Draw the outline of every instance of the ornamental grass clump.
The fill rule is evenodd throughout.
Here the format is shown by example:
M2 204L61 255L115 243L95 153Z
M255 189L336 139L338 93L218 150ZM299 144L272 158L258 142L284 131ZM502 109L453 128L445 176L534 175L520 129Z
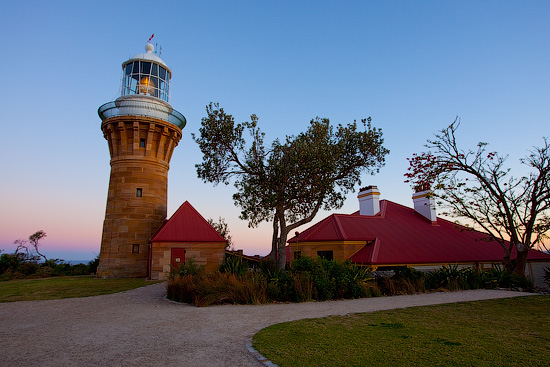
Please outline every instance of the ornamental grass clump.
M533 288L526 278L512 276L498 267L483 271L472 268L460 268L457 264L444 266L437 270L427 273L403 266L381 272L374 278L370 269L345 262L303 257L292 262L287 270L279 270L274 262L266 261L261 262L258 268L250 269L239 257L225 260L219 271L208 274L191 259L184 265L171 271L167 287L168 298L175 301L188 303L198 306L206 306L218 304L259 304L271 302L300 302L372 297L422 293L428 291L448 291L498 287L528 290Z
M197 306L205 306L228 303L234 304L258 304L267 302L266 289L266 280L261 274L249 272L236 271L243 274L238 276L227 269L236 269L242 265L225 267L226 272L217 271L213 273L206 273L203 265L197 265L194 259L188 259L185 264L181 265L177 268L173 268L168 278L167 291L167 297L172 300L179 302L189 303ZM232 261L231 264L235 265L237 263Z
M238 276L242 276L248 272L249 270L247 263L242 260L242 257L232 256L225 256L224 260L220 266L220 272L225 273L230 273Z
M527 278L515 274L511 274L498 266L485 270L480 270L469 267L460 269L457 264L444 266L437 270L428 273L426 277L427 289L434 290L448 290L453 291L457 290L480 289L492 289L497 288L520 289L526 291L530 291L534 288L532 282Z
M392 276L377 276L377 284L382 294L387 295L413 294L426 292L426 277L424 273L413 268L409 268L405 266L394 267Z
M335 260L328 260L320 258L315 259L307 257L294 260L291 264L291 271L294 277L308 278L311 282L312 295L314 300L345 299L366 297L369 288L368 283L373 280L370 270L366 268L354 265L349 262L343 262ZM300 302L300 299L295 300Z
M260 263L259 269L244 271L245 265L239 258L224 261L218 272L206 274L203 267L197 266L195 262L191 259L184 265L172 270L169 276L167 288L167 297L175 301L188 303L198 306L204 306L227 303L242 304L257 304L271 302L291 302L320 301L332 299L357 298L371 295L376 296L380 294L378 288L373 285L370 271L346 262L330 261L322 259L303 258L292 263L289 270L278 270L276 264L268 261Z
M428 273L427 282L428 289L432 289L436 290L441 289L453 291L464 289L468 289L467 282L466 272L469 270L465 268L460 269L457 263L453 265L444 265L439 269Z
M239 278L233 274L215 272L204 278L198 285L194 292L193 303L196 306L205 306L228 303L231 304L257 304L266 303L267 299L265 289L265 280L257 274L249 273Z

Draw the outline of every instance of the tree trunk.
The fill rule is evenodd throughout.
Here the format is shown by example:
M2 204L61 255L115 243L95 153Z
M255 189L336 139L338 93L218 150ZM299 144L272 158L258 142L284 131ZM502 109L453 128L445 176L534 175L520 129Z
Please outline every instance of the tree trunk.
M280 223L280 229L278 243L278 253L277 266L279 270L284 270L286 265L286 244L288 232L284 217L279 219Z
M502 262L505 270L506 272L510 273L514 272L515 266L515 261L511 260L510 255L509 253L506 253L503 258Z
M515 263L514 273L521 276L525 276L525 270L527 262L528 252L529 254L529 250L528 246L525 250L521 251L517 251L517 257Z
M273 222L273 227L272 244L271 251L268 256L268 258L272 261L277 262L278 256L277 257L278 251L278 244L279 232L278 219L277 215L274 215Z

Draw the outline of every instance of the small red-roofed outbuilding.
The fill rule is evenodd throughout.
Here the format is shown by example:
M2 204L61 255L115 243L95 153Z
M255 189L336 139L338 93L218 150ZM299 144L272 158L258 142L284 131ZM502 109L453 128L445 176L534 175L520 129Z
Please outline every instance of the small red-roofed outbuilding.
M226 241L202 216L187 200L180 207L158 230L151 239L150 279L164 279L170 271L172 266L176 267L190 259L194 259L197 265L204 265L207 272L216 271L224 259Z

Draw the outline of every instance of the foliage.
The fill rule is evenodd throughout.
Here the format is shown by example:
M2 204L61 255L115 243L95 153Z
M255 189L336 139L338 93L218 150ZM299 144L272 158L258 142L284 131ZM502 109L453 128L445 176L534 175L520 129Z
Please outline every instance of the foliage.
M344 262L319 258L302 257L293 261L288 270L279 270L273 261L261 261L259 269L245 271L234 259L220 269L224 270L211 274L205 274L203 269L192 264L186 264L171 275L167 288L168 298L197 305L207 305L225 303L239 303L250 304L272 302L295 302L332 300L420 293L428 291L480 289L507 288L529 291L533 291L533 286L527 278L511 274L498 267L485 270L479 270L469 267L461 268L456 264L444 266L437 270L426 273L407 267L395 267L393 276L374 276L370 269L354 265L349 262Z
M169 275L169 279L173 279L177 277L184 277L189 275L192 276L203 277L205 274L205 269L204 265L200 265L196 263L195 259L191 258L186 260L183 264L181 264L177 267L171 267L171 271Z
M220 272L225 273L229 273L233 274L237 276L241 276L245 274L249 269L247 263L242 260L242 257L238 256L230 255L225 255L224 260L220 266Z
M534 288L531 282L526 277L508 273L499 267L495 267L485 270L480 270L470 267L461 268L456 264L449 264L430 272L424 273L409 267L394 267L394 276L377 276L377 285L381 293L385 295L412 294L430 291L438 291L445 290L454 291L458 290L506 288L520 289L524 291L532 291Z
M30 278L40 278L58 276L68 276L93 274L97 268L97 264L94 266L92 261L88 265L82 264L78 264L72 265L59 259L50 259L40 263L38 256L28 255L24 252L16 252L12 254L4 253L0 255L0 280L6 280Z
M353 265L349 262L343 262L335 260L328 260L320 258L315 259L307 257L303 257L292 262L291 269L294 274L305 274L310 278L313 286L313 291L314 299L321 300L347 298L357 298L366 296L366 283L372 279L369 269Z
M322 207L327 210L342 207L347 192L360 182L360 175L364 172L375 173L384 164L385 156L389 151L382 146L382 131L372 127L370 118L362 120L363 130L358 130L356 122L334 128L327 119L316 118L311 121L307 131L295 136L288 136L282 141L276 139L268 150L264 144L264 134L259 129L257 116L252 115L250 122L235 124L234 119L215 103L206 107L207 116L202 119L199 137L193 135L203 154L203 162L196 165L198 177L206 182L228 184L234 177L237 192L233 197L235 204L241 208L240 218L247 221L252 228L263 221L272 221L273 229L271 258L278 261L279 270L284 269L286 262L285 247L288 233L295 228L311 221ZM247 130L252 141L248 145L242 133Z
M430 272L428 278L428 289L447 289L452 291L462 289L464 289L467 284L465 280L465 273L469 270L466 268L459 268L457 264L452 265L444 265L439 269L435 271Z
M98 266L99 266L99 255L97 255L94 260L92 260L86 265L88 265L90 274L96 274Z
M546 284L550 289L550 267L546 267L545 269L544 267L544 279Z
M547 311L550 306L550 296L531 296L409 308L294 321L273 325L259 331L253 338L253 347L278 366L427 366L435 365L468 366L548 366L548 343L550 339L550 320L547 316ZM510 312L510 310L523 310L520 312Z
M440 269L430 272L426 278L426 285L428 289L441 289L452 290L475 289L484 288L488 289L500 287L501 288L520 288L526 291L531 291L533 287L532 283L524 276L519 276L515 274L511 274L507 272L499 267L494 267L490 269L481 271L470 267L460 269L457 264L440 267Z
M87 275L95 272L97 266L93 267L92 262L87 265L81 264L72 265L60 259L47 259L47 257L39 252L40 240L46 236L45 232L41 230L36 232L30 236L28 240L19 239L14 241L16 248L13 254L4 253L0 255L0 280L22 279L28 277L39 278L43 277L60 276ZM35 255L29 250L28 244L29 241L34 250ZM39 262L40 258L44 258L43 262Z
M29 236L29 241L32 246L33 246L34 250L39 256L43 258L46 263L48 260L46 256L39 251L39 247L40 245L39 243L42 238L46 237L46 233L42 230L40 230Z
M412 268L404 266L394 267L394 276L390 277L386 276L377 276L377 285L381 293L385 295L412 294L425 292L427 288L425 284L425 274Z
M226 221L225 223L225 218L219 217L218 222L216 222L211 218L207 219L207 222L223 237L226 241L225 249L228 250L232 248L233 248L233 244L232 237L228 228L228 225Z
M330 261L322 259L313 259L305 257L292 263L291 270L279 270L273 262L268 261L260 263L260 271L249 271L243 272L241 267L231 259L226 266L222 265L222 271L211 274L200 272L194 275L192 271L181 271L171 276L167 286L168 298L201 306L222 303L238 303L297 302L346 298L356 298L379 294L368 284L372 279L368 269L355 266L347 262Z
M207 306L215 304L233 303L244 304L258 304L266 302L265 279L260 274L248 273L241 277L237 277L233 274L216 272L202 276L195 276L188 274L169 279L167 286L167 297L172 300L179 302L183 302L192 304L196 306Z
M409 160L410 166L405 176L415 190L433 190L433 194L440 199L439 204L446 204L447 214L472 221L477 229L487 234L486 241L496 241L503 247L503 263L507 271L524 274L528 251L538 244L544 245L543 241L550 227L550 145L545 137L541 147L535 147L520 162L529 169L530 173L519 178L512 176L510 168L505 165L507 157L487 150L487 143L479 142L475 150L463 150L459 148L455 134L459 126L458 118L450 126L436 134L434 140L428 140L426 148L434 150L413 155ZM511 257L515 248L518 257L513 261Z

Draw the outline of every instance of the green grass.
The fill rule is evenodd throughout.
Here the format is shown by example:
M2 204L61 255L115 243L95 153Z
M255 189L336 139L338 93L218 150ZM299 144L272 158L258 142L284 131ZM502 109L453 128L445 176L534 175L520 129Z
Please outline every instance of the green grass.
M28 301L95 296L120 292L156 283L157 282L140 279L102 279L91 276L73 276L69 277L53 277L49 278L17 280L0 282L0 302Z
M530 296L515 298L481 301L422 307L296 321L274 325L260 331L253 339L254 347L262 354L280 367L291 366L489 366L550 366L550 296Z

